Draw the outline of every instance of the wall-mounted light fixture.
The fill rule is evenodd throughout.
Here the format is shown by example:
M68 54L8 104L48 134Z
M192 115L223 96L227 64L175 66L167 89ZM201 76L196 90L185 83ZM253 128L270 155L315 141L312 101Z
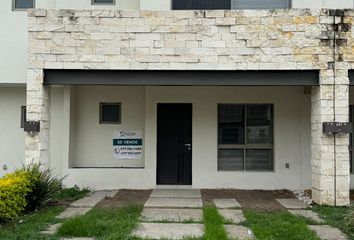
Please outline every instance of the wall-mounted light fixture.
M24 131L28 133L33 137L35 134L40 132L40 122L38 121L26 121L24 124Z

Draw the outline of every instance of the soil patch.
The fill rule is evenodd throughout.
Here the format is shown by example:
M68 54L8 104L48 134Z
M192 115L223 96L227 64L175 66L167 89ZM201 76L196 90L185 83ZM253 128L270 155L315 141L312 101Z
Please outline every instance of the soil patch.
M152 191L153 190L130 190L122 189L113 197L108 197L104 199L95 206L98 207L121 207L126 206L132 204L144 205L145 203L148 199Z
M283 206L279 204L276 200L278 198L295 198L294 194L287 190L266 191L260 190L239 190L223 189L219 190L209 189L204 189L200 192L202 192L202 199L204 205L213 205L213 199L224 199L233 198L237 200L241 205L243 209L262 210L269 210L271 211L284 209Z

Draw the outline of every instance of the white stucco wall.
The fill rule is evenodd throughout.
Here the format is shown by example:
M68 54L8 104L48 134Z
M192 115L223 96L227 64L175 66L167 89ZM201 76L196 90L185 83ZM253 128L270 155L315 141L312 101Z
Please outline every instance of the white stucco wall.
M112 5L108 4L94 5L91 4L91 0L48 0L36 0L36 7L39 8L43 8L70 9L139 9L140 4L140 0L116 0L116 4Z
M25 87L0 87L0 177L7 173L13 171L17 168L21 166L24 160L25 142L25 134L22 128L20 128L21 110L21 106L25 105ZM4 165L7 165L8 169L7 171L3 170Z
M125 159L119 160L113 159L112 148L112 144L114 131L127 130L141 130L144 134L145 114L145 92L144 87L122 87L104 86L100 87L86 86L81 86L76 88L76 103L74 112L76 113L74 133L75 137L74 144L75 145L73 159L71 159L71 167L144 167L144 159ZM100 102L105 103L113 102L114 103L121 103L121 124L99 124L99 106Z
M0 3L0 19L1 23L3 23L0 29L0 84L5 83L26 83L27 65L27 11L12 11L12 0L2 0Z
M332 8L336 9L347 8L353 8L353 0L307 0L292 0L292 8Z
M140 0L140 9L143 10L170 10L171 8L171 1L173 0Z
M62 167L62 174L67 176L64 183L71 185L75 184L97 188L152 188L156 186L156 104L162 102L169 103L178 102L193 103L193 188L228 188L251 189L280 189L284 188L295 189L307 189L311 187L310 139L310 95L304 93L304 87L174 87L92 87L77 87L75 94L77 98L74 111L76 115L74 119L74 141L70 141L72 159L71 164L78 166L116 166L129 167L134 166L135 162L130 160L120 161L112 159L112 140L113 130L122 128L135 129L139 126L145 130L144 143L144 158L141 164L146 168L70 168L68 164L69 160L57 153L65 150L65 145L70 145L63 137L67 131L62 123L64 117L58 117L61 113L53 113L59 107L64 115L70 116L68 112L61 104L52 102L52 116L58 115L52 124L57 126L52 129L51 138L58 140L62 137L63 145L51 142L51 162L58 168ZM275 172L217 172L217 103L274 103L274 120ZM99 101L122 101L122 126L99 126L98 121L98 105ZM66 102L61 94L56 94L56 100L53 99L56 90L52 90L52 100ZM285 168L286 163L290 163L290 169Z

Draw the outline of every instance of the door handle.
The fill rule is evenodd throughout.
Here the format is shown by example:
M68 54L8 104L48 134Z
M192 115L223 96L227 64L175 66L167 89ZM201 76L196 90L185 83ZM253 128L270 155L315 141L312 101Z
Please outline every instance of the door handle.
M186 147L191 147L191 144L185 144Z

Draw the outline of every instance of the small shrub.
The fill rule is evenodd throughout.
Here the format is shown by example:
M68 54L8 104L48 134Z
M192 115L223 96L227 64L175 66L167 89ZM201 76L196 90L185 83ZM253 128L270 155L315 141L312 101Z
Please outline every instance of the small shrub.
M354 211L353 209L349 211L344 218L345 229L349 232L350 235L354 237Z
M27 205L26 210L31 211L36 210L53 197L57 192L61 190L62 186L62 179L57 179L53 174L52 170L48 169L41 169L41 164L29 164L31 165L24 166L21 171L23 171L29 174L31 183L31 188L30 192L26 195Z
M23 171L17 171L10 174L5 175L4 177L0 179L0 221L6 221L11 220L19 216L26 207L27 203L26 198L28 194L31 190L31 180L30 176L27 172Z

